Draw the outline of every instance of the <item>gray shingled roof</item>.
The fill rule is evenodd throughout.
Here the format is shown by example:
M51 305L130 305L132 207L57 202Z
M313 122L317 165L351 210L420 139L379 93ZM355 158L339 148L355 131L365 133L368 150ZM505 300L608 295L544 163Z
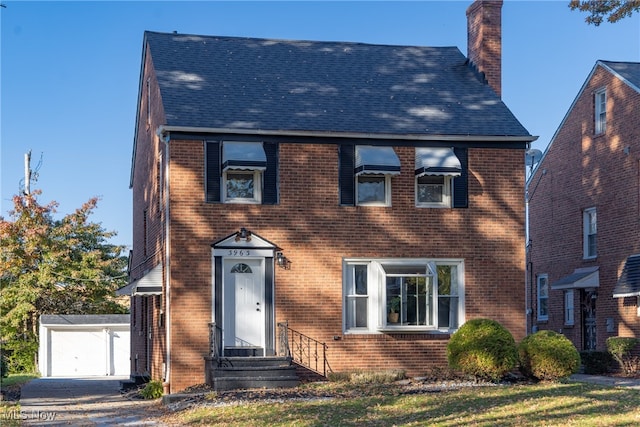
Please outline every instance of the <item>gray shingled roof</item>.
M635 86L636 90L640 90L640 63L634 62L621 62L603 61L599 61L609 67L634 86Z
M102 324L130 324L130 314L101 314L99 315L40 315L40 324L63 325L84 325L89 324L93 325Z
M322 132L377 134L421 135L529 136L529 134L495 93L474 70L456 47L427 47L380 45L339 42L293 41L144 32L160 87L168 126L249 130Z

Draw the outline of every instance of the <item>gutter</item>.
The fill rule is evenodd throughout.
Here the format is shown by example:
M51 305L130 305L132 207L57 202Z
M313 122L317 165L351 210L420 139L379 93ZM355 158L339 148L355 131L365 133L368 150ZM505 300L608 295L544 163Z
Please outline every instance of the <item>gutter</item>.
M344 138L358 138L388 140L406 140L468 142L472 141L479 142L533 142L539 138L531 135L521 136L497 135L452 135L400 134L345 132L308 131L290 130L246 129L179 126L160 125L157 130L158 136L168 143L168 136L171 132L194 133L209 133L251 135L286 136L311 137Z

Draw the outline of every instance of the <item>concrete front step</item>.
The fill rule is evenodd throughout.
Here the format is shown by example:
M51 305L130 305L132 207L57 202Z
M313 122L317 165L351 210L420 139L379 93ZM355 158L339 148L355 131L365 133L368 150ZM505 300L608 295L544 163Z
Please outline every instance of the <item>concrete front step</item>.
M271 388L294 387L300 384L295 365L291 364L291 359L283 357L224 357L219 359L217 363L212 359L206 357L208 369L206 382L216 390L248 389L253 388Z

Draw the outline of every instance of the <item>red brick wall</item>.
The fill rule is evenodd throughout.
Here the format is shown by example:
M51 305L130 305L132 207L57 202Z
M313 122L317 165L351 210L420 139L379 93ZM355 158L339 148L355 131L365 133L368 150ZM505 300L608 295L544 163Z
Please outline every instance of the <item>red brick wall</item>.
M171 323L171 392L204 381L203 358L208 350L207 324L211 319L211 243L245 227L281 247L291 262L290 270L275 269L276 322L288 320L290 327L329 345L329 361L333 370L403 368L411 375L424 374L432 365L446 365L445 348L449 336L434 334L404 334L342 335L342 260L346 257L406 257L463 258L465 262L466 318L490 317L506 325L518 340L524 336L524 181L523 150L491 149L470 149L469 154L469 189L470 207L466 209L419 209L414 207L414 147L394 147L402 163L402 174L392 179L392 207L339 207L337 146L330 144L280 144L280 205L204 204L204 142L172 140L169 147L170 164L171 240L170 307Z
M531 182L533 194L530 204L530 223L534 280L531 292L533 299L533 324L542 329L550 329L564 333L572 340L578 349L583 348L579 300L575 300L576 324L573 328L564 325L562 291L551 291L549 322L536 322L535 275L547 273L551 284L581 267L599 266L600 286L596 303L597 329L597 349L606 350L606 338L619 335L639 335L640 323L635 310L635 298L612 299L613 288L622 270L626 256L640 252L640 193L639 180L640 144L640 95L599 66L573 105ZM591 260L583 260L583 247L582 210L596 206L598 258ZM594 135L594 92L605 86L607 90L607 129L603 135ZM614 332L606 332L607 317L614 320Z
M145 73L141 82L141 92L137 130L137 142L134 155L134 176L132 188L133 204L133 248L130 263L130 280L140 279L147 272L164 260L163 222L164 218L162 193L158 173L158 160L166 157L163 153L165 144L160 141L155 132L159 123L164 123L164 113L159 99L160 93L149 52L147 54L144 67ZM161 313L165 312L164 300L161 296L145 297L138 296L131 299L132 324L131 335L131 374L148 374L154 379L162 379L164 374L162 365L165 361L165 351L166 331L160 319ZM151 107L148 111L148 99Z
M467 9L468 35L467 41L468 53L467 57L481 72L485 73L485 77L492 88L501 96L501 16L502 0L477 0Z

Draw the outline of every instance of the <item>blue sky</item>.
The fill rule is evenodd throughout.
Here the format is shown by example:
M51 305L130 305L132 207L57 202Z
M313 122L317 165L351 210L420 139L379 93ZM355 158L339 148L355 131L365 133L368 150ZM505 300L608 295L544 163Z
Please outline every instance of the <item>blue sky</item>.
M24 174L24 153L32 150L32 169L43 159L33 189L42 189L41 203L57 200L59 215L70 213L94 195L102 198L91 220L119 233L113 242L130 246L132 193L129 187L130 167L143 35L144 30L214 35L290 39L345 41L396 45L456 46L466 55L466 9L472 1L349 2L337 1L312 2L128 1L91 2L85 1L2 1L7 7L1 9L0 94L1 215L6 217ZM584 13L569 11L568 0L540 1L505 0L502 12L503 35L503 99L531 134L539 136L533 147L544 150L597 59L640 62L640 13L615 24L587 26Z

